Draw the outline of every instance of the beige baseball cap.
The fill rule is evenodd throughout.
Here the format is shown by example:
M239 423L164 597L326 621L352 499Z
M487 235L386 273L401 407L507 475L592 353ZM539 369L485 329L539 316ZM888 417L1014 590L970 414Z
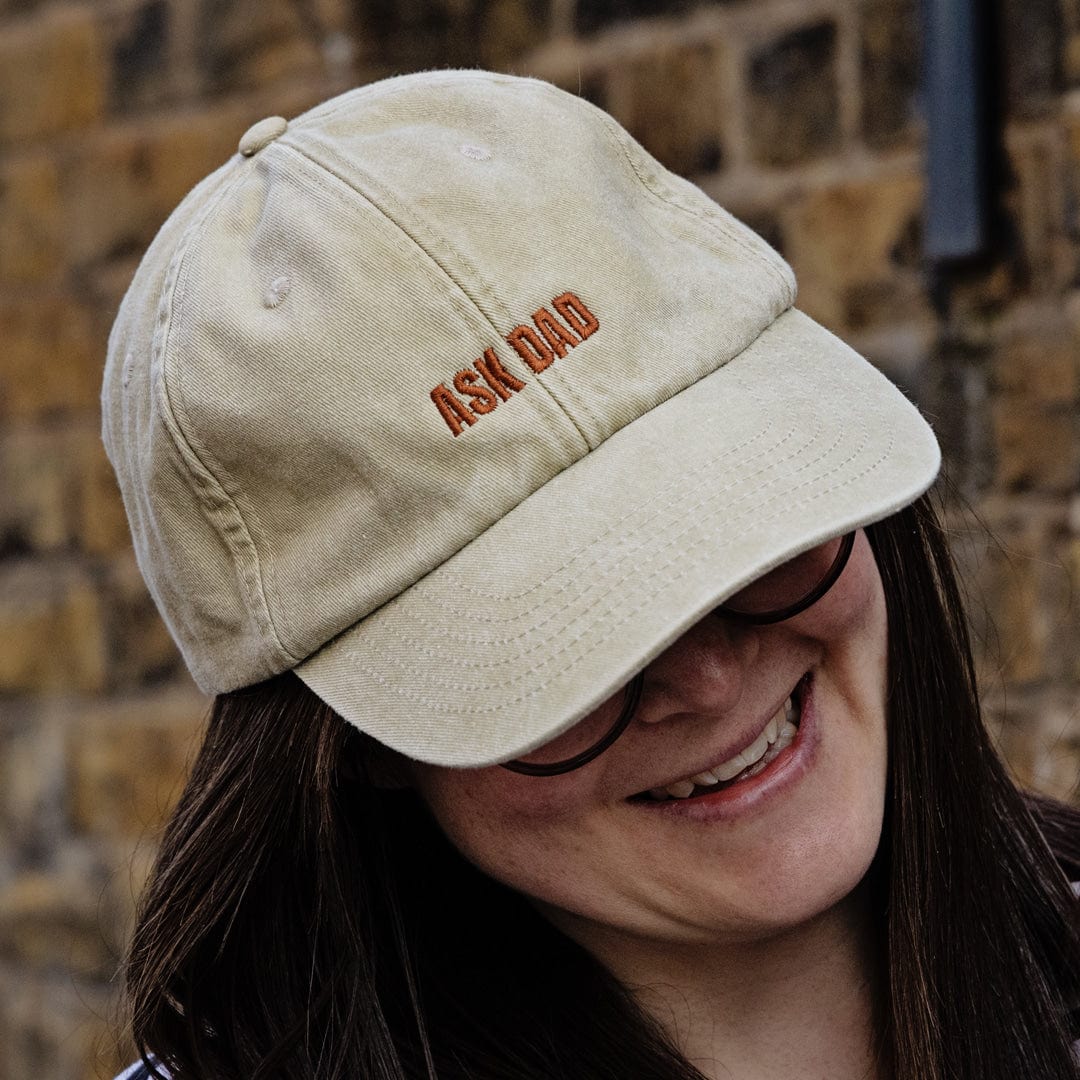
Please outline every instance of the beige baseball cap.
M137 271L111 332L103 392L103 438L123 495L143 576L198 685L208 693L226 692L291 669L344 718L405 755L446 766L476 766L508 760L540 745L595 708L711 609L758 575L820 541L891 514L926 490L940 467L933 432L904 396L864 359L796 308L793 272L767 244L688 182L667 171L600 109L543 81L475 71L439 71L387 79L332 99L292 121L273 116L249 129L232 158L194 189L163 226Z

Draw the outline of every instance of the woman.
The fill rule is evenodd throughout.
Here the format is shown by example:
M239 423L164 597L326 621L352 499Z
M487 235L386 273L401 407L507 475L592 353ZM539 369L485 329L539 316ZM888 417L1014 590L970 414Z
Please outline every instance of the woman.
M242 137L239 154L186 198L144 258L113 329L104 392L104 437L125 498L141 569L197 681L216 697L203 747L163 842L126 965L135 1034L148 1070L185 1077L764 1078L1054 1078L1077 1076L1080 934L1070 880L1080 876L1074 813L1021 796L1005 776L981 725L965 626L943 533L927 492L939 468L936 441L918 412L867 363L795 309L791 271L765 244L689 184L667 173L602 112L541 82L475 72L439 72L388 80L332 100L295 121L263 120Z

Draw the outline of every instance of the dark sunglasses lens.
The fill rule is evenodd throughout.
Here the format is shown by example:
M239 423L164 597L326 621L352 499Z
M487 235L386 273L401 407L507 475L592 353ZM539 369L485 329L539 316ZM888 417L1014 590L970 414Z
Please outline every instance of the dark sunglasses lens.
M722 605L720 611L756 616L785 611L797 605L813 594L834 569L841 554L845 538L837 536L789 560L757 579L734 595Z

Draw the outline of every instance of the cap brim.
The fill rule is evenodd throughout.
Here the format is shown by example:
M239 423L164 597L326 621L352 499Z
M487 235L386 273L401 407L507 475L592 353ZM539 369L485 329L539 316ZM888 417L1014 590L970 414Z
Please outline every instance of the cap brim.
M867 361L800 311L791 309L775 320L753 343L722 367L629 424L544 486L413 586L332 640L295 668L298 675L345 719L406 756L445 766L481 766L511 759L550 739L595 708L716 605L766 570L829 537L878 520L913 501L933 483L941 459L934 434L913 405Z

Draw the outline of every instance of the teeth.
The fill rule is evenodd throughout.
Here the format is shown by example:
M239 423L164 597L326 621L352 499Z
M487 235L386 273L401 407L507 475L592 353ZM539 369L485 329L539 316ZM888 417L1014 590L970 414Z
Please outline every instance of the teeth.
M769 762L763 759L751 768L745 772L744 780L750 778L756 775L765 769L769 763Z
M734 757L718 765L670 785L651 789L648 794L655 800L689 797L697 785L708 786L732 779L745 771L748 778L758 774L784 749L794 741L798 731L797 723L798 709L790 696L769 722L757 740Z
M695 785L692 780L686 779L667 786L665 790L669 794L677 798L683 798L688 796L693 792Z
M769 741L764 731L754 743L747 749L743 751L741 755L746 761L748 765L752 765L758 762L764 755L769 745Z
M729 780L745 769L748 763L741 754L717 766L713 766L713 771L721 781Z
M796 726L790 722L785 722L779 733L776 741L774 745L782 749L788 746L793 742L798 730Z

